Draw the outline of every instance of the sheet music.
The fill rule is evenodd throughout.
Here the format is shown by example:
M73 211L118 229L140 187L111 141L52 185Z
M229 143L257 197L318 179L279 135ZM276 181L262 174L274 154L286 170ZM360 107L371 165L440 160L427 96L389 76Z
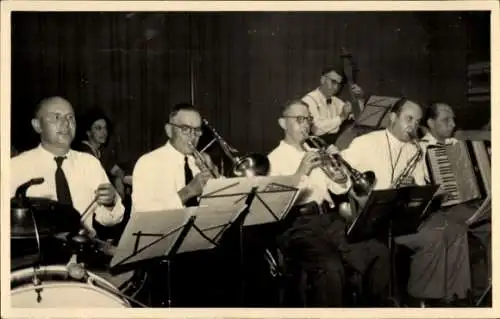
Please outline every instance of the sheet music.
M299 183L301 177L291 176L264 176L218 179L209 180L201 197L200 205L205 205L211 207L219 207L235 205L244 203L253 187L257 187L257 192L250 208L250 212L247 217L244 224L245 226L269 223L277 221L284 218L298 197L298 190L296 187Z
M236 218L244 209L247 206L243 204L229 207L203 206L195 207L194 215L196 216L194 227L196 227L200 230L193 228L184 239L177 253L180 253L199 250L205 250L214 248L219 239L221 234Z
M110 264L112 268L119 263L131 263L161 256L170 250L180 234L179 228L186 224L194 212L197 207L193 207L186 209L180 209L164 211L148 212L137 212L131 215L130 219L122 235L114 256ZM173 235L166 236L162 240L162 236L171 233ZM137 236L140 232L140 237L137 242Z

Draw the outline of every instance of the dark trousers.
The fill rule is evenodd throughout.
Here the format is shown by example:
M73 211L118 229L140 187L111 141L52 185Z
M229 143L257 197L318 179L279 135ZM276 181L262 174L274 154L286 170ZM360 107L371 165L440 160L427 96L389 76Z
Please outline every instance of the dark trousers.
M332 214L317 214L317 206L313 205L293 208L287 218L291 218L282 234L278 238L278 244L287 256L301 265L308 275L312 288L311 296L308 301L310 306L336 307L343 305L343 295L345 284L344 263L362 275L368 284L372 304L379 306L387 302L389 288L389 253L387 248L382 244L374 240L353 244L348 244L345 235L345 223L339 218L334 218Z

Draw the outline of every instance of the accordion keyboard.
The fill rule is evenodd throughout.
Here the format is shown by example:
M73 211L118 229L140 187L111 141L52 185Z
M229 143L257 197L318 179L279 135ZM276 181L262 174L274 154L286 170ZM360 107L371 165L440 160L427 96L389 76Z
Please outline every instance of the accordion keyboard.
M442 206L450 206L477 199L482 198L482 176L476 176L479 170L475 152L470 153L467 141L459 141L452 145L429 147L427 151L427 162L429 169L431 178L433 183L441 185L448 194L442 201Z

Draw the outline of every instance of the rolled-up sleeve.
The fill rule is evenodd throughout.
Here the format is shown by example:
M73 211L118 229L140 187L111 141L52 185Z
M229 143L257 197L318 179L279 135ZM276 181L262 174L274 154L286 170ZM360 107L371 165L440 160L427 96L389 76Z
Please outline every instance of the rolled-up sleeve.
M120 223L123 219L125 209L122 203L122 200L118 193L115 190L115 204L111 210L108 208L101 205L96 205L94 212L95 216L95 220L100 224L104 226L112 226ZM93 161L93 167L95 179L92 182L94 189L97 189L100 184L110 183L106 173L100 165L98 161Z
M124 212L125 209L122 203L118 194L116 194L117 198L116 202L112 210L110 210L104 206L98 205L95 211L95 220L100 224L104 226L111 226L115 225L119 223L123 220Z

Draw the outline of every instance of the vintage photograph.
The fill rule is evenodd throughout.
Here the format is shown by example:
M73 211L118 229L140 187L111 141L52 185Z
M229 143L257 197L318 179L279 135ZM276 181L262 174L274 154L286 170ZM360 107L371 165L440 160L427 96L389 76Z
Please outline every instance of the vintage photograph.
M3 211L2 223L10 231L2 233L2 249L10 242L10 255L1 264L11 270L5 281L11 308L237 308L262 309L415 308L491 309L493 305L491 220L492 186L491 142L492 92L492 6L466 9L381 10L377 8L339 10L331 3L326 10L273 10L248 7L244 10L219 10L215 7L182 10L96 9L91 2L79 10L10 10L8 57L10 91L2 91L2 105L11 124L1 130L9 145L2 145L6 174L2 174L4 210L10 209L10 227Z

